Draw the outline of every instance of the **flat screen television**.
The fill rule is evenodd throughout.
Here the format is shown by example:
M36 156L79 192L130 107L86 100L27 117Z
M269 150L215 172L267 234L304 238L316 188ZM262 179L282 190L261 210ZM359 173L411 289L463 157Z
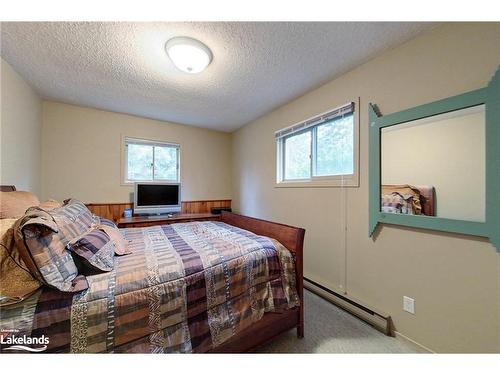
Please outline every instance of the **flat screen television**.
M180 183L146 183L136 182L134 185L134 214L139 215L158 215L179 212L181 211L181 187Z

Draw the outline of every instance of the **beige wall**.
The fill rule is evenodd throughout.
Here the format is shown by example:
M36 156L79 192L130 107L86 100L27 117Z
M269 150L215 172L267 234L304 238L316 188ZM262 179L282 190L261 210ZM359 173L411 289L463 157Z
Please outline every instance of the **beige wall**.
M0 143L1 150L0 155L0 167L1 171L0 184L15 185L18 190L25 190L40 194L40 159L41 145L40 141L41 131L41 121L42 105L41 100L35 92L12 68L8 63L1 59L1 112L0 116L1 120Z
M375 240L368 237L368 102L376 103L383 113L390 113L485 86L500 63L500 24L446 24L396 48L245 126L233 134L233 180L235 206L241 213L306 227L305 256L305 275L329 287L340 290L390 314L398 331L433 350L440 352L500 352L500 256L486 239L385 225ZM354 101L361 96L360 146L360 188L274 188L276 159L274 131L349 101ZM403 294L415 298L416 315L402 311Z
M382 184L406 184L434 186L436 195L435 208L435 215L439 217L484 222L485 218L485 115L484 106L460 111L451 118L444 118L435 115L434 120L424 119L382 129L381 142L381 174Z
M157 121L121 114L88 108L43 101L42 151L42 198L64 199L70 197L78 198L86 202L130 202L133 185L121 185L121 145L123 136L174 142L179 143L181 147L181 181L183 185L183 200L214 199L230 199L232 194L231 181L231 134L165 122Z

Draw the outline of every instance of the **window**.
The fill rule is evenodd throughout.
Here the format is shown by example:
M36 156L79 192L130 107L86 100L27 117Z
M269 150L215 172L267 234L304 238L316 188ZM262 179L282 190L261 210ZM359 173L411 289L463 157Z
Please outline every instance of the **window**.
M180 178L179 173L179 160L180 146L177 144L124 137L124 161L123 165L124 175L124 183L131 183L137 181L145 182L146 181L158 181L179 182Z
M294 135L284 139L285 169L285 179L289 180L298 179L305 179L310 177L311 171L310 155L311 141L311 132L305 132L305 133Z
M277 184L283 186L357 186L357 137L358 133L354 113L354 102L346 105L292 126L276 132L277 156Z

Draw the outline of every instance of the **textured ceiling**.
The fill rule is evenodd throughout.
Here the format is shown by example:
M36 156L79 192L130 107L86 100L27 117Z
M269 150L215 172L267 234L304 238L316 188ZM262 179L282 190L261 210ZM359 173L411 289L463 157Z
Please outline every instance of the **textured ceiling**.
M231 131L374 57L383 51L401 44L432 26L428 23L241 23L44 23L1 23L1 56L45 98L63 102L226 131ZM208 68L200 74L190 75L177 70L166 55L164 48L165 42L173 36L188 36L198 39L210 47L215 57Z

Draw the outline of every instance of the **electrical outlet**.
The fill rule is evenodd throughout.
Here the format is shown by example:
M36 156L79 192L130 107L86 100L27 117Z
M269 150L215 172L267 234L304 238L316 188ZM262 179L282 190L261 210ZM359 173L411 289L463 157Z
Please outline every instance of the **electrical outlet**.
M403 296L403 310L412 314L415 314L415 303L414 299L406 296Z

